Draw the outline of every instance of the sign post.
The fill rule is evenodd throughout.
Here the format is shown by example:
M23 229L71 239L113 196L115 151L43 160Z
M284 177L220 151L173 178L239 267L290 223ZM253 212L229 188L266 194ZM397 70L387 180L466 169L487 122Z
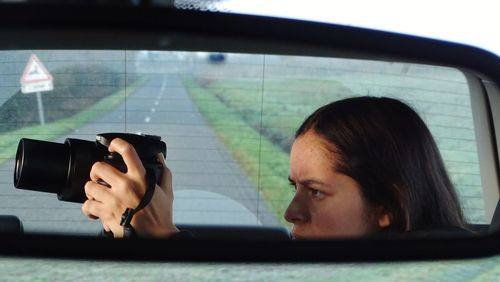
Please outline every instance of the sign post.
M41 92L53 90L53 78L35 54L32 54L25 68L22 76L20 81L21 85L21 92L25 94L32 93L36 93L40 121L41 125L45 124L44 112L43 107Z

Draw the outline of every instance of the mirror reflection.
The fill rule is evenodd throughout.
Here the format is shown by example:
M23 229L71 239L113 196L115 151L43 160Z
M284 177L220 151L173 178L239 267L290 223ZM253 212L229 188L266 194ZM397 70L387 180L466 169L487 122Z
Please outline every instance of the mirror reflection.
M490 222L492 209L483 195L488 194L482 184L469 84L463 73L456 69L430 65L353 59L251 54L163 51L30 50L26 51L1 51L0 124L1 161L0 214L18 216L26 232L116 236L197 237L187 226L243 227L248 226L287 230L297 239L382 235L397 232L415 233L476 234ZM51 180L52 164L58 164L64 184L71 172L83 174L83 178L71 188L81 194L77 201L63 198ZM136 150L139 145L124 135L112 136L105 142L98 138L103 133L124 133L153 135L166 144L166 150ZM26 184L15 186L21 156L36 161ZM52 142L18 155L15 162L18 143L22 139ZM68 140L80 140L92 148L71 151ZM75 158L87 163L75 170L70 169ZM145 161L166 168L157 173Z

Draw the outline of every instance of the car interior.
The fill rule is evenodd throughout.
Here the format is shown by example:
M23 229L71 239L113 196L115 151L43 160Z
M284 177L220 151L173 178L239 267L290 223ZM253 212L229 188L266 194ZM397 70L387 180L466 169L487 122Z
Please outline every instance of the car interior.
M1 4L0 19L0 234L6 244L0 248L1 254L116 259L259 261L356 261L478 257L498 254L500 233L499 183L500 97L500 61L496 55L474 47L436 40L353 27L295 20L154 6L104 5L39 5ZM389 238L344 238L306 242L290 241L290 224L282 216L293 196L293 190L288 183L290 150L295 131L305 118L317 108L332 101L359 96L392 97L408 103L419 113L435 138L470 228L476 236L466 237L452 233L398 234ZM191 232L195 240L173 242L158 239L110 240L103 238L101 222L84 217L79 201L61 200L60 190L50 183L39 186L33 182L49 179L61 153L54 148L64 148L67 138L96 142L96 136L104 133L126 133L158 136L166 145L165 157L173 175L174 203L174 222L180 229ZM14 187L20 176L20 157L43 160L26 180L31 184ZM22 138L52 143L20 154L18 147ZM104 254L85 247L91 244L109 251ZM49 242L57 242L62 246L47 252ZM61 161L66 178L67 165ZM439 248L439 252L424 251Z

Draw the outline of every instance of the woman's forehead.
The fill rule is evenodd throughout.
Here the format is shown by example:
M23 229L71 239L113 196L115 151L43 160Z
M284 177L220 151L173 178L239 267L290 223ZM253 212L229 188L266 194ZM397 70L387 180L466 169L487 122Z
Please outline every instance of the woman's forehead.
M324 139L317 134L311 131L299 136L293 143L290 155L290 174L292 177L296 175L312 175L328 173L334 173L334 168L337 161L337 154L334 154Z
M327 141L324 137L317 133L312 130L310 130L305 133L297 137L292 145L292 149L290 155L295 154L299 156L312 155L320 155L330 160L331 165L333 166L335 162L341 158L336 146L330 142Z

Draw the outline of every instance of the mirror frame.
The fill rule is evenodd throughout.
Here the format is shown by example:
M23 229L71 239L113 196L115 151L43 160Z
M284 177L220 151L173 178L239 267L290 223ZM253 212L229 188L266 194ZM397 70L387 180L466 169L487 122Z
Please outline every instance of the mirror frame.
M38 5L22 4L0 4L0 50L47 49L175 50L288 54L293 55L312 55L419 63L448 66L462 70L481 84L489 80L497 89L500 84L500 61L498 56L478 48L442 41L386 32L329 24L266 17L171 9L167 8L100 5ZM469 238L422 238L394 237L389 240L380 238L340 239L325 241L314 241L176 240L134 239L114 240L73 236L32 234L0 234L0 256L21 256L124 260L258 262L320 262L385 261L449 259L492 256L500 254L500 230L485 236ZM499 171L497 141L493 135L492 148L497 153L494 159L496 175ZM489 118L490 128L494 128L493 118Z

